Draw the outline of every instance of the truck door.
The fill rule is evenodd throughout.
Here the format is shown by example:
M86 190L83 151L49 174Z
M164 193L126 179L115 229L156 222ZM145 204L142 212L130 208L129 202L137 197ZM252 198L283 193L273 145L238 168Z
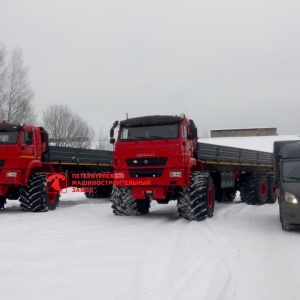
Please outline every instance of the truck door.
M192 145L191 140L188 139L188 128L186 124L182 124L182 145L183 149L182 150L184 161L184 166L187 166L189 159L192 155Z
M27 161L29 161L35 158L34 140L34 136L32 131L22 131L21 144L21 158Z

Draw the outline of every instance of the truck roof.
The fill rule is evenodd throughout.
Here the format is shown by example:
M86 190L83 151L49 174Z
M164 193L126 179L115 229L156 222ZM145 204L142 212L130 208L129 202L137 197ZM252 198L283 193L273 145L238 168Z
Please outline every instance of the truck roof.
M126 127L139 126L151 126L167 124L172 124L179 123L181 119L179 116L163 115L151 115L153 116L148 116L133 118L127 119L120 122L120 126Z
M21 127L19 124L14 124L4 123L0 123L0 132L6 132L19 131Z

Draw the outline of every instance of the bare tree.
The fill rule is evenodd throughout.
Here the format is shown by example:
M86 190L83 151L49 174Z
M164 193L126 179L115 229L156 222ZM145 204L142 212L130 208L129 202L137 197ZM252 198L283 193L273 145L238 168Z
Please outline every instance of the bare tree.
M43 122L44 126L48 132L50 137L50 142L57 146L62 146L82 148L87 148L91 147L94 136L94 132L87 122L82 119L79 115L71 111L70 107L63 105L50 105L43 113Z
M97 136L95 140L95 148L99 150L111 150L112 147L109 141L109 137L104 134L103 129L101 126L98 132Z
M33 93L29 85L28 72L28 68L23 66L23 57L21 49L16 48L12 53L9 61L6 61L6 53L4 45L0 44L0 101L1 117L12 123L35 123L35 115L33 105L32 107Z
M33 93L29 86L28 73L28 69L23 66L23 60L22 53L21 49L15 49L11 55L11 59L8 66L7 91L6 107L7 121L12 123L17 122L23 122L34 123L35 117L33 108L31 104L33 97Z

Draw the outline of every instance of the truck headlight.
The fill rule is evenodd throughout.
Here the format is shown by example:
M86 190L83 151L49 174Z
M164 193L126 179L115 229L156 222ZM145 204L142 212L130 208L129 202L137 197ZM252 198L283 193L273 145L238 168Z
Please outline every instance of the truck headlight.
M293 194L286 192L285 191L284 196L285 200L290 203L296 204L298 203L297 199Z
M125 174L120 172L121 173L114 173L114 177L113 175L114 179L121 179L125 177Z
M170 172L170 177L182 177L182 172Z
M6 172L6 177L17 177L17 172Z

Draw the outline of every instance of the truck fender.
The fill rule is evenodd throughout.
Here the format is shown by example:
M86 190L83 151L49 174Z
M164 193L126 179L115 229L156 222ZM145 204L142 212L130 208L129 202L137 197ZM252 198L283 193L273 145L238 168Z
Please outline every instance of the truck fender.
M203 165L201 160L196 160L195 158L190 158L189 161L188 169L189 168L193 171L203 171Z
M31 175L33 169L40 168L42 167L42 162L38 160L32 160L29 164L25 175L26 175L25 179L27 184L30 175Z
M191 169L192 167L193 169L193 165L194 167L197 163L196 159L192 157L190 157L187 164L187 168Z

